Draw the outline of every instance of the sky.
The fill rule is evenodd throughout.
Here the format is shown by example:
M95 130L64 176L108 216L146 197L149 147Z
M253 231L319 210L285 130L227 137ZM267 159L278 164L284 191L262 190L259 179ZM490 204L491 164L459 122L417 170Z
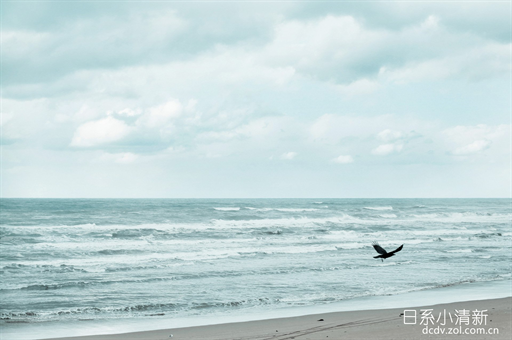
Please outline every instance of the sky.
M1 1L1 197L234 198L321 197L325 198L420 197L511 197L511 6L509 2L310 2L220 1L178 2L94 1Z

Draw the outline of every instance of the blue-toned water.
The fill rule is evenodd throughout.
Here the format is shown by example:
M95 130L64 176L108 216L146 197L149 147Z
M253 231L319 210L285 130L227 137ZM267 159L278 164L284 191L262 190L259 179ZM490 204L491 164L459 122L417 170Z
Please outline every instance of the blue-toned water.
M139 199L1 199L0 262L1 325L86 320L173 318L201 315L218 315L228 312L243 313L254 309L269 310L284 307L319 305L369 296L391 295L475 282L511 280L511 208L509 199ZM383 262L372 257L378 255L370 244L376 240L389 251L404 243L403 251Z

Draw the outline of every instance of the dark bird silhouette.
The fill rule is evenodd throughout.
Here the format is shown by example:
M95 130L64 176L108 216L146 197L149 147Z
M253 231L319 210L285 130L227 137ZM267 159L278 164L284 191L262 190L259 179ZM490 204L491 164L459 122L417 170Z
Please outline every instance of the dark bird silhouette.
M373 257L376 258L381 258L382 263L384 258L385 259L394 256L395 254L396 253L402 250L403 246L403 243L401 246L394 250L390 252L388 252L380 246L377 242L373 242L372 244L374 248L380 255L376 256Z

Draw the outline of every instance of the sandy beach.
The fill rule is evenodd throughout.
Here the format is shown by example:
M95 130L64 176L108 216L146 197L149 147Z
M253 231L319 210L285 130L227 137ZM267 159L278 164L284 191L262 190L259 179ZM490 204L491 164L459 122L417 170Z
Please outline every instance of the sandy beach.
M511 327L512 321L511 307L512 297L505 298L459 302L426 306L414 306L414 307L317 314L295 317L182 328L166 329L151 331L106 335L60 338L74 340L114 340L123 339L128 340L199 339L217 340L224 339L280 340L297 339L441 339L511 339L512 335Z

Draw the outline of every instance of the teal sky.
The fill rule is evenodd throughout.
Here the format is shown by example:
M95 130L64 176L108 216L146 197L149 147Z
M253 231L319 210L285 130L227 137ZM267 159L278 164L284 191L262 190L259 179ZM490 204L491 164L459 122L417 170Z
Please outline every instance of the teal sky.
M427 197L509 197L511 188L511 6L509 2L275 2L241 1L161 2L86 1L48 2L1 1L2 197Z

